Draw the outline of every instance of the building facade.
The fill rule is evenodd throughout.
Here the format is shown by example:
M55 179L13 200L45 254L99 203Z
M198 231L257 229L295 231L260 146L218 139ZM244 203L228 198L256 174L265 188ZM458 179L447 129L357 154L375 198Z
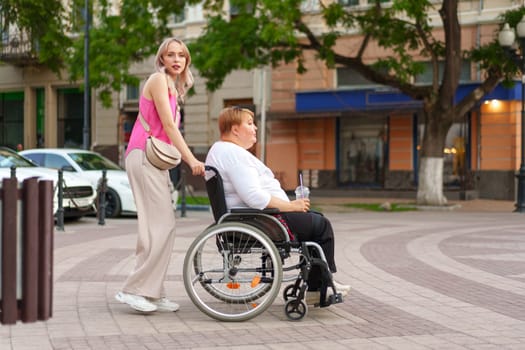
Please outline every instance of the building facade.
M307 53L305 62L308 72L299 75L294 64L282 65L274 69L232 72L220 89L214 92L206 91L205 83L196 70L195 95L188 98L184 106L184 129L186 140L202 160L213 142L218 139L217 115L225 105L246 105L256 112L260 135L258 153L274 171L287 191L296 187L300 172L309 186L316 188L337 189L414 190L417 186L418 154L424 128L423 114L419 104L394 90L373 84L346 67L329 69L312 54ZM509 90L500 86L462 120L455 123L449 133L444 151L445 163L445 189L483 198L513 199L515 191L515 173L519 165L521 136L520 132L521 86L517 84ZM12 147L82 147L84 102L80 82L74 84L59 78L45 69L29 65L1 64L0 71L0 144ZM105 108L93 97L90 102L90 131L91 147L122 164L126 143L138 110L139 84L114 94L113 108ZM460 2L463 50L494 40L498 26L498 15L510 8L522 5L512 0L465 0ZM187 41L199 36L205 23L202 6L186 7L184 17L174 18L172 26L173 34ZM464 61L458 98L481 82L480 71ZM319 17L319 1L304 0L303 11L314 31L320 32L324 29ZM143 82L153 70L153 59L132 66L131 71ZM360 34L349 32L338 44L337 50L350 50L360 42ZM369 0L338 0L352 10L359 11L369 7ZM366 51L367 59L372 61L387 54L378 48ZM428 84L430 77L424 74L414 78L417 83ZM201 179L189 179L196 187L203 186ZM232 13L232 8L225 2L226 13ZM2 57L9 55L5 45ZM438 13L431 15L434 20L439 18ZM435 25L438 36L441 29Z
M271 94L268 116L266 161L289 190L295 188L299 172L313 188L414 191L418 186L419 151L424 131L424 117L420 103L388 87L376 85L346 67L327 68L312 55L307 55L305 65L308 70L306 74L297 74L295 64L284 65L272 71ZM447 136L446 146L444 150L444 185L447 192L459 198L476 197L513 200L516 192L515 170L519 168L521 135L520 126L521 102L521 86L519 82L512 88L498 87L467 115L452 126ZM522 6L515 1L494 0L490 1L460 1L460 13L462 48L466 50L491 41L497 36L499 21L498 16L513 7ZM481 82L481 72L468 62L463 62L457 98L464 96ZM362 38L357 34L350 33L339 41L335 50L341 53L357 48ZM366 51L365 60L373 61L388 54L377 48ZM343 1L357 10L367 7L368 1ZM428 84L432 81L428 73L413 78L415 83ZM309 15L315 18L316 2L310 2ZM440 23L438 13L430 15L433 23ZM437 37L443 33L437 24L435 29ZM315 26L315 19L311 19L314 29L324 30Z

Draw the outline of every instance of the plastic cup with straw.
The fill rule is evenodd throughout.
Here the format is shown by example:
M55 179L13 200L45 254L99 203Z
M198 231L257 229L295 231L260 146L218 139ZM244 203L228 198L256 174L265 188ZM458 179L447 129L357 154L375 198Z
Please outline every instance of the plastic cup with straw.
M304 187L302 174L299 174L299 182L300 184L295 190L296 199L307 198L309 198L309 192L310 192L308 187L305 186Z

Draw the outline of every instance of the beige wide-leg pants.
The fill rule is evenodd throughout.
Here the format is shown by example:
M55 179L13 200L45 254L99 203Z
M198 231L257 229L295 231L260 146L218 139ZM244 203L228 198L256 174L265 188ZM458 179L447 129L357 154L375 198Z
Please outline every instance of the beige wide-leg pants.
M173 247L175 235L175 214L172 206L168 171L159 170L149 163L143 151L138 148L130 152L126 158L126 169L136 204L138 223L138 236L136 250L136 264L134 270L125 282L122 292L153 298L165 297L164 282Z

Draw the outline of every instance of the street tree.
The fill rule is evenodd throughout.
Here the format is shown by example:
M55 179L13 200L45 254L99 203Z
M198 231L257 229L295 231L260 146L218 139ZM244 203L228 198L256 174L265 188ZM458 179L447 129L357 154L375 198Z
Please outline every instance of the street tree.
M267 65L277 66L283 63L296 62L298 73L305 72L305 52L312 51L330 68L338 66L349 67L371 81L396 89L415 100L421 101L425 127L420 152L417 198L418 204L431 205L445 205L447 201L443 191L443 153L447 133L454 122L462 121L464 117L481 99L501 82L515 76L517 68L514 63L504 60L504 52L496 41L468 50L461 50L461 29L458 17L458 0L449 0L440 2L425 0L397 0L389 1L375 0L369 9L356 11L342 5L337 1L319 1L320 14L326 29L321 33L314 32L301 9L303 0L230 0L238 11L232 19L223 14L223 0L207 0L204 5L209 15L205 33L190 45L194 63L200 72L207 80L208 88L212 90L219 88L225 77L234 69L250 69ZM484 75L480 84L460 100L454 100L459 84L461 64L464 59L480 66ZM357 30L363 35L358 50L345 51L336 44L347 33ZM432 84L424 86L414 84L410 79L422 73L425 68L424 61L430 62L432 69ZM372 62L364 60L365 53L371 46L383 48L392 55ZM512 23L518 22L524 9L518 9L501 16ZM432 23L429 14L436 11L440 14L441 23ZM443 27L443 36L436 35L436 27Z

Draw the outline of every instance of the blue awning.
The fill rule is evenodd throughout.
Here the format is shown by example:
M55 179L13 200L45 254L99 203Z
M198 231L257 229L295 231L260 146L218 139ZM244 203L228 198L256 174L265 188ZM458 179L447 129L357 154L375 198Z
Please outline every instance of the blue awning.
M423 102L414 100L408 96L396 90L385 87L380 88L353 90L338 90L302 92L296 92L296 113L335 112L354 112L375 111L397 109L412 109L419 108ZM500 84L490 93L485 96L481 102L494 99L505 100L521 100L521 84L516 83L513 87L509 88L504 87ZM461 84L456 93L456 100L460 100L474 89L480 85L479 83Z

